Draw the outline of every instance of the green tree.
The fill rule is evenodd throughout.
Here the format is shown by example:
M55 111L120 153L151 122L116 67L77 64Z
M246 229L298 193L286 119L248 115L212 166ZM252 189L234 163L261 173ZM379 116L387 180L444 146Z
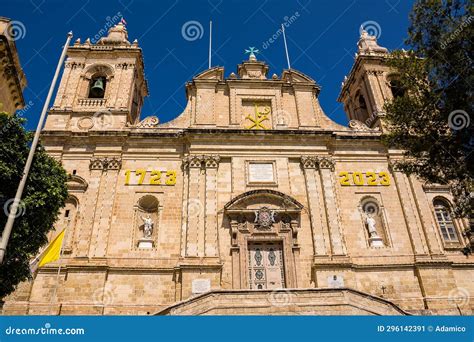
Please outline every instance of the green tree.
M67 195L67 174L60 164L50 156L39 146L36 152L28 178L6 252L4 263L0 265L0 299L11 293L20 282L27 280L30 276L29 262L47 242L47 233L52 229L60 209L64 206ZM0 202L1 206L0 219L0 228L2 232L7 220L9 207L14 198L27 158L33 134L25 130L23 126L24 120L17 116L4 113L0 113Z
M397 71L399 86L403 93L385 106L388 132L383 138L389 146L405 150L405 159L397 165L407 174L414 174L429 183L450 184L455 200L454 213L460 217L469 217L472 211L474 136L472 119L474 74L473 56L474 28L473 5L471 1L453 0L417 0L410 15L411 24L406 43L411 47L410 51L394 51L388 63Z

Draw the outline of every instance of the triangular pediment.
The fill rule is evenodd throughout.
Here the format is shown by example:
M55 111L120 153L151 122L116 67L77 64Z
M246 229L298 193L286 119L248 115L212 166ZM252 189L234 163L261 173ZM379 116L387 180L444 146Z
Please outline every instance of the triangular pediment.
M213 67L215 68L208 69L202 72L194 77L193 80L217 80L222 81L224 78L224 68L222 67Z
M316 84L316 83L312 78L301 72L293 69L289 69L291 70L284 70L282 74L281 78L287 82L294 83L309 83Z

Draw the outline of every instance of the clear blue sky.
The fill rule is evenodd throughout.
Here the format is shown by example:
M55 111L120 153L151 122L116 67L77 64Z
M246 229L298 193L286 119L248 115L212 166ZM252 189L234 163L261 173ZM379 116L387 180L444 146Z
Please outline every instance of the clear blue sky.
M256 56L270 65L270 76L275 72L278 76L286 66L283 41L281 36L272 44L265 44L287 19L292 22L287 29L287 34L292 68L299 70L316 80L323 87L319 98L324 111L332 119L343 124L347 123L346 115L337 100L341 82L352 66L360 26L365 23L379 35L379 44L390 49L401 48L407 33L409 12L414 2L405 0L338 0L328 1L306 0L266 0L262 1L232 0L164 0L156 1L134 0L105 1L33 0L2 0L0 15L19 21L25 26L24 36L16 41L22 64L28 80L28 87L24 93L26 101L33 101L33 106L25 115L28 119L28 129L35 127L49 87L68 30L74 31L74 40L80 37L83 41L88 37L94 37L109 19L120 13L126 19L130 42L137 38L144 52L145 70L150 92L142 111L142 117L157 115L162 123L178 116L185 106L185 82L191 80L193 76L207 68L209 19L213 21L213 66L224 66L226 76L235 71L238 63L245 59L244 49L254 45L263 53ZM182 27L190 21L197 21L203 28L201 38L192 36L183 37Z

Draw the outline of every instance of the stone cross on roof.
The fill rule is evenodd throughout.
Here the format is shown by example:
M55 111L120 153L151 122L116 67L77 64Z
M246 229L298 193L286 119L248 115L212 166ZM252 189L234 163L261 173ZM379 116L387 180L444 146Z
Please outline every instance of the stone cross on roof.
M249 56L249 61L255 61L257 60L255 54L255 53L259 53L259 50L254 47L249 47L249 49L245 49L245 53L247 54L248 52Z

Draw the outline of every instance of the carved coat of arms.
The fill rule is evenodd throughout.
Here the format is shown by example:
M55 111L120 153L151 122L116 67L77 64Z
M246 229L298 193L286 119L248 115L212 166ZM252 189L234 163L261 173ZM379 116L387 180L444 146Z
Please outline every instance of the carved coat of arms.
M266 207L262 207L261 209L255 211L255 219L254 223L260 228L266 229L271 227L272 225L275 221L275 211L270 209Z

